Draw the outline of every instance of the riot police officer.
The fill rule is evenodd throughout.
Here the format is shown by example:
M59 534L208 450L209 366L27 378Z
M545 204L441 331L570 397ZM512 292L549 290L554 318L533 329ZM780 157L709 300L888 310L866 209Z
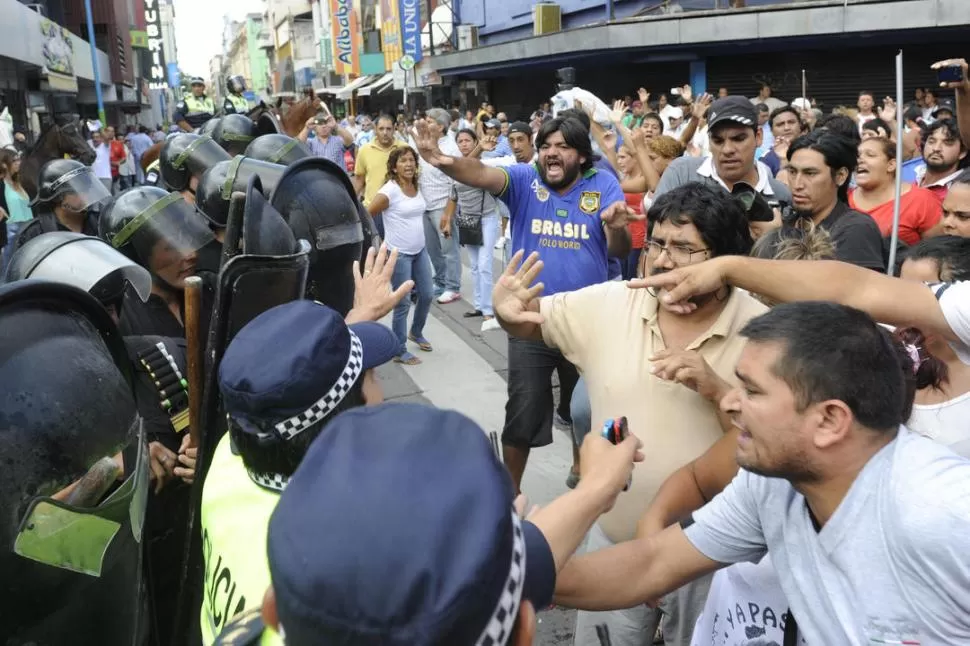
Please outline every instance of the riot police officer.
M245 79L240 75L230 75L226 81L226 86L228 93L223 105L223 112L225 115L237 113L245 115L249 110L249 105L247 99L242 95L246 90Z
M141 644L144 601L141 572L143 530L149 483L149 464L142 423L136 409L126 349L110 316L92 296L72 286L42 281L25 281L0 287L0 439L0 450L7 466L0 471L0 569L4 577L0 590L0 643L12 645L101 644Z
M303 142L284 134L266 134L257 137L250 143L243 154L247 157L258 160L287 166L296 161L313 155Z
M136 187L118 195L105 208L99 220L99 236L127 257L150 272L152 280L151 293L145 303L132 294L132 289L126 290L122 309L120 327L125 335L155 335L171 337L184 337L184 292L185 280L196 273L199 250L215 238L194 208L185 201L179 193L170 193L156 187Z
M167 139L159 155L159 166L162 182L168 190L179 191L187 201L194 203L198 181L206 170L221 161L230 160L231 156L208 136L189 133L179 133Z
M249 117L243 114L229 114L221 118L212 132L212 138L225 150L231 155L235 156L244 152L246 148L254 138L255 125Z
M148 443L151 474L157 485L149 499L145 542L146 574L151 600L152 644L167 644L170 640L170 625L178 595L178 572L189 500L189 488L179 478L194 474L194 450L188 446L188 385L185 378L187 366L185 340L154 336L125 336L124 340L134 380L134 393ZM149 273L100 239L69 232L55 232L28 242L12 256L6 278L7 282L35 278L42 278L73 286L86 291L97 299L117 323L122 309L123 294L128 287L144 302L149 296L152 284Z
M191 93L184 96L182 100L176 105L172 120L184 131L189 132L201 127L214 116L216 110L212 99L205 95L205 81L200 77L192 77L190 82L191 88Z
M39 174L38 192L31 204L35 217L24 229L18 238L18 248L30 240L42 234L57 231L73 231L92 236L97 236L97 218L93 209L111 197L110 193L95 175L91 168L71 159L54 159L44 164Z

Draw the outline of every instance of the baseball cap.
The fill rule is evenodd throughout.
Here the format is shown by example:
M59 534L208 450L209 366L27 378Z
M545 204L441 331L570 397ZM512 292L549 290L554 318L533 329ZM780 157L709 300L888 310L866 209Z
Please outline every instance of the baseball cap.
M540 530L514 513L512 483L481 428L461 413L408 403L387 403L343 412L329 424L327 432L316 438L282 495L269 523L267 550L279 620L289 646L316 644L418 646L435 644L500 646L508 642L524 598L538 610L549 605L555 587L556 569L550 549Z
M941 111L946 111L955 116L956 112L954 105L951 101L945 99L941 100L934 110L931 116L936 119L938 115Z
M308 300L299 300L277 306L261 314L244 326L228 345L219 367L219 385L226 411L244 432L263 437L277 437L286 441L320 422L338 405L366 371L390 361L399 351L399 341L390 329L377 323L363 322L348 326L338 312L322 304Z
M485 128L490 128L501 129L501 122L497 119L493 118L485 121Z
M755 107L746 97L734 95L716 100L710 107L708 117L708 125L710 130L723 123L730 122L740 125L755 128L758 122L758 115Z
M668 119L679 119L684 117L684 113L682 108L678 107L671 107L668 113Z
M798 97L791 102L791 106L799 110L808 110L812 108L810 100L804 97Z
M508 131L509 135L516 132L525 134L531 137L533 133L531 127L527 123L520 121L515 121L510 124Z

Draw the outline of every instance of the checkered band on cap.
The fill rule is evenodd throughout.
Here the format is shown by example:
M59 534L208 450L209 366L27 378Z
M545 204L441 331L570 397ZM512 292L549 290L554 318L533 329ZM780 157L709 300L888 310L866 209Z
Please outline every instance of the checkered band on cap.
M267 472L263 473L254 471L247 468L246 471L252 481L259 486L277 492L283 492L288 483L289 478L280 474Z
M521 522L517 514L513 508L512 513L513 537L513 547L509 573L498 602L486 627L476 643L476 646L504 646L510 639L519 610L525 580L526 564L526 555L525 542Z
M358 337L352 330L348 330L350 335L351 349L347 362L340 376L330 390L304 412L275 424L276 433L284 440L289 440L323 419L342 401L359 378L363 371L363 357L362 344Z

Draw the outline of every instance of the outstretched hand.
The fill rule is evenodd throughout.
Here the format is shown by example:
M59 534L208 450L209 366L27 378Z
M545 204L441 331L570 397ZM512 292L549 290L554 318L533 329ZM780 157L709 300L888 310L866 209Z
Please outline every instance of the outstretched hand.
M601 211L600 217L602 222L608 227L614 229L621 229L627 226L631 222L644 220L646 216L635 212L625 201L618 201L611 204Z
M689 299L695 296L713 293L726 285L727 272L725 263L730 261L730 257L726 256L705 261L697 264L679 268L663 273L628 281L629 288L650 288L667 290L661 297L673 313L685 314L693 312L698 306Z
M424 120L418 119L415 122L412 134L419 154L428 163L437 168L443 166L447 166L454 163L454 159L450 156L443 153L438 146L438 140L430 131L427 124Z
M345 319L347 323L379 320L391 311L414 287L414 281L406 280L396 290L392 288L392 278L398 255L396 248L388 254L387 245L383 243L378 251L372 247L368 252L362 273L359 261L354 261L353 272L355 285L354 306Z
M541 295L544 285L540 282L532 285L544 266L539 256L535 251L522 263L524 251L520 250L514 254L505 270L493 288L493 307L496 315L501 322L513 325L532 323L540 326L544 320L540 313L530 308L530 304Z

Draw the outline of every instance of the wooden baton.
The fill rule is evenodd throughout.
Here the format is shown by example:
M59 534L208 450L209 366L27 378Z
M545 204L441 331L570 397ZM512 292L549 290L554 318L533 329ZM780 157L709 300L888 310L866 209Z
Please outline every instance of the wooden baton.
M187 372L190 422L189 429L192 447L199 447L202 429L200 425L203 397L204 352L205 344L202 338L201 319L203 282L201 278L193 276L185 279L185 329L187 345Z

